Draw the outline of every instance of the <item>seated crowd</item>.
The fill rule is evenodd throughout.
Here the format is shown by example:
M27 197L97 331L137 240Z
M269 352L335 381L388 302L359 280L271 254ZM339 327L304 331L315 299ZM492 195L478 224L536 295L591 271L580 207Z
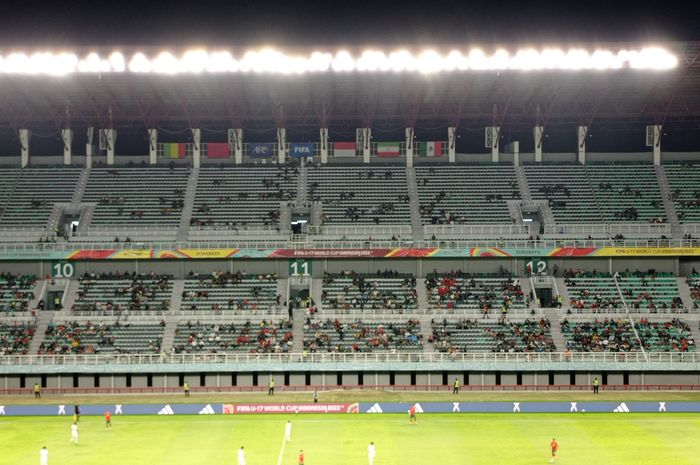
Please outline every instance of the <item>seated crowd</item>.
M675 318L670 321L660 322L649 322L646 318L642 318L635 326L638 334L643 343L645 350L649 351L672 352L691 352L695 351L695 344L690 327L687 323L679 319Z
M478 308L486 315L492 310L497 309L503 314L507 313L510 308L525 308L528 303L518 280L514 278L508 273L500 273L494 276L479 274L471 274L458 270L456 271L438 273L434 271L426 276L425 281L430 306L434 308L452 309L459 308Z
M76 303L72 306L72 311L103 311L120 313L126 311L165 311L169 310L172 285L171 276L157 274L152 272L148 274L128 273L110 273L86 273L81 277L79 282L80 286L76 298Z
M0 355L23 355L27 354L30 343L36 329L35 325L27 323L0 323Z
M371 274L357 273L353 271L345 271L339 274L324 273L323 282L322 301L324 308L339 310L362 309L393 309L397 310L415 308L417 303L416 278L412 275L389 270L384 270Z
M422 337L420 333L420 322L416 320L409 320L405 323L368 323L358 319L349 323L329 319L317 322L307 321L303 343L305 351L316 352L362 352L385 351L409 351L422 350Z
M281 295L277 293L277 275L274 273L254 275L238 271L234 273L218 271L205 274L189 272L182 295L182 308L191 310L208 309L213 311L228 310L236 311L241 310L279 310L281 306Z
M475 319L461 319L455 322L449 322L445 319L441 322L432 321L433 333L430 340L434 345L437 351L455 354L461 352L481 352L485 351L501 353L506 352L550 352L556 350L550 331L550 323L547 319L533 320L527 319L522 322L513 322L501 317L497 323L488 323L480 322Z
M32 275L16 275L4 272L0 274L0 312L14 312L27 311L29 303L34 297L33 288L36 282L36 277Z
M291 321L285 320L275 322L263 320L258 323L245 322L241 324L235 323L222 323L208 324L187 322L186 324L179 324L176 329L173 353L214 353L237 352L262 353L286 353L290 351L293 338Z
M629 321L625 319L607 319L601 320L596 319L592 322L570 322L566 319L561 322L561 330L566 342L567 350L578 352L624 352L640 350L640 344Z
M146 353L156 353L160 352L165 321L161 321L160 324L135 324L115 322L107 325L103 322L95 323L88 321L84 324L73 321L61 323L51 322L45 332L45 340L41 343L38 353L43 354L87 354L110 353L123 354Z

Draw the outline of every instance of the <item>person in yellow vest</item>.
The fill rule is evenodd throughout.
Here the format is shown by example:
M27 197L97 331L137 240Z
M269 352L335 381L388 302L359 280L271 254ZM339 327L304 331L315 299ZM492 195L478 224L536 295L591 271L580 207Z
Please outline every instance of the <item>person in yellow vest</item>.
M37 398L41 398L41 388L39 384L40 383L35 383L33 393L34 391L34 397Z
M599 380L596 376L593 380L593 392L594 394L598 394L599 392Z
M269 396L273 396L274 394L275 383L274 378L270 378L269 384L268 395Z
M190 397L190 388L188 382L185 382L183 387L184 389L185 398L186 397Z
M459 394L460 384L459 379L457 378L455 378L453 385L453 394Z

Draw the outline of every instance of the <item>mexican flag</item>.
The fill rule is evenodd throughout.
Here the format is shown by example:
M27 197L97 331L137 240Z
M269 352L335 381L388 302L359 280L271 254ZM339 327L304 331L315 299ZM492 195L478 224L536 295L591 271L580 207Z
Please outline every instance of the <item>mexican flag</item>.
M380 157L398 157L400 154L400 142L377 142L377 149L376 154Z
M425 157L439 157L443 155L443 141L435 141L433 142L421 142L419 155Z

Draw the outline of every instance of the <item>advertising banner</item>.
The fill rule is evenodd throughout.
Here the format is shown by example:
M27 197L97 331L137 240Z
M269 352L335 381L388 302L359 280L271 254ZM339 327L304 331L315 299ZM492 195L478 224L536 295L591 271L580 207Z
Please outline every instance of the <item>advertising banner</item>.
M359 413L359 403L353 403L326 404L314 403L302 404L280 403L275 403L271 404L223 404L223 414L261 414L316 413L322 414L331 413Z
M248 153L249 157L256 158L262 158L271 157L273 154L273 143L248 143Z
M312 157L314 153L315 145L314 143L290 143L290 156L293 158Z

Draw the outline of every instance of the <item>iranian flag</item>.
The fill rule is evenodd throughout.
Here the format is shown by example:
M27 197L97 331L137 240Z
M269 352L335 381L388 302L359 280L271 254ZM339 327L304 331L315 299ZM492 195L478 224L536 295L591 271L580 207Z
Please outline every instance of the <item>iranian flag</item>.
M425 157L439 157L443 155L443 141L434 141L432 142L422 142L420 145L420 151L419 155Z
M333 157L356 157L356 142L334 142L333 149Z
M400 142L377 142L377 156L382 157L398 157L400 154Z

